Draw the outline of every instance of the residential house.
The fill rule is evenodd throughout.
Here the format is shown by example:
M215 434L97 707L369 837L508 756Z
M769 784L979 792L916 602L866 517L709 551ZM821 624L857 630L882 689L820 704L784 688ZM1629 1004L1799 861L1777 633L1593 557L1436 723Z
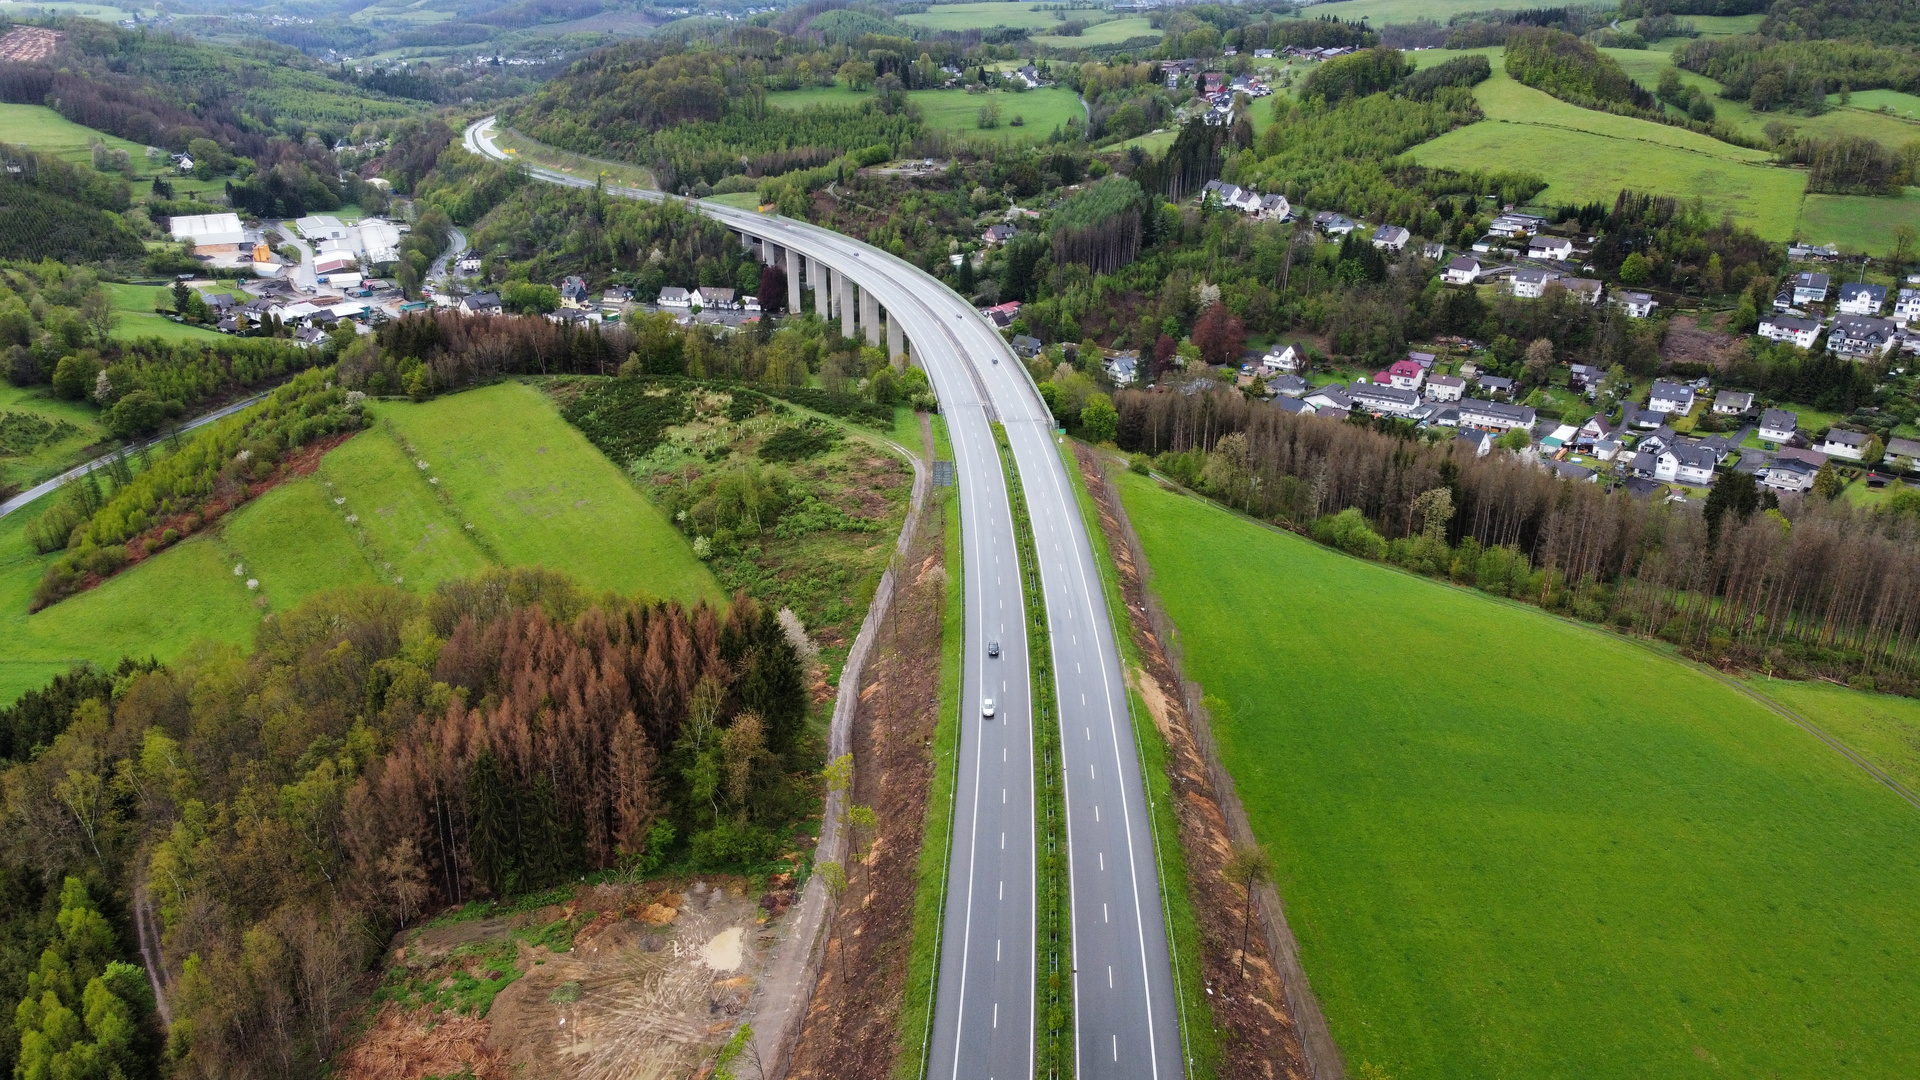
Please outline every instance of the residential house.
M1857 461L1863 459L1870 436L1864 433L1834 427L1830 430L1816 449L1827 455Z
M1849 283L1839 286L1836 309L1839 313L1867 316L1877 316L1885 302L1888 289L1884 286L1861 283Z
M562 306L568 308L584 308L588 306L588 290L586 282L580 276L567 276L560 285L560 301Z
M1589 305L1598 305L1603 297L1604 287L1603 282L1597 279L1575 278L1563 278L1560 282L1574 297Z
M1573 248L1571 240L1563 237L1544 235L1536 235L1529 241L1528 254L1529 258L1562 261L1571 259Z
M1653 412L1684 415L1690 412L1694 403L1694 391L1691 386L1665 381L1655 381L1652 387L1648 407Z
M1225 73L1210 71L1201 74L1199 78L1200 92L1204 95L1210 95L1222 92L1227 85L1228 77Z
M1652 480L1658 468L1658 456L1651 451L1639 450L1627 457L1623 465L1629 476Z
M1307 391L1308 385L1305 379L1297 375L1287 374L1276 374L1267 379L1267 389L1273 393L1289 397L1303 397Z
M1810 490L1818 473L1818 467L1805 461L1794 458L1776 457L1760 466L1755 475L1757 481L1767 487L1784 492L1804 492Z
M1308 416L1315 415L1317 411L1314 407L1298 397L1288 396L1280 396L1273 399L1273 403L1280 411L1295 415Z
M1661 451L1657 459L1655 479L1667 482L1677 482L1693 486L1707 486L1712 483L1719 458L1712 450L1694 443L1678 442Z
M1301 400L1314 407L1317 413L1335 413L1346 414L1353 406L1353 400L1348 394L1345 385L1338 383L1331 383L1315 389L1304 395Z
M1011 341L1011 345L1015 352L1022 357L1029 358L1036 356L1043 349L1043 344L1039 339L1026 335L1015 335Z
M1041 80L1036 68L1030 64L1018 68L1015 74L1030 90L1041 86Z
M634 298L631 289L621 286L610 286L603 291L599 306L604 316L617 317Z
M1359 224L1344 215L1328 211L1322 211L1315 214L1312 219L1314 227L1329 237L1343 237L1357 228Z
M1413 391L1395 386L1383 386L1361 382L1353 384L1349 389L1349 395L1354 405L1379 414L1403 417L1411 415L1420 403L1420 396Z
M1600 439L1593 443L1591 449L1593 456L1602 461L1610 462L1616 459L1621 450L1621 442L1611 439Z
M1828 350L1834 353L1860 359L1882 356L1893 347L1898 336L1898 327L1890 320L1858 315L1841 315L1835 317L1828 339Z
M1470 247L1474 252L1484 254L1492 253L1495 249L1503 247L1503 238L1490 233L1477 238Z
M1429 399L1439 402L1457 402L1464 397L1465 380L1459 377L1450 375L1438 375L1429 377L1426 381L1426 393Z
M1737 415L1747 412L1752 408L1754 397L1752 393L1723 390L1716 395L1712 405L1712 412L1722 415Z
M1463 430L1455 438L1455 446L1465 448L1477 458L1487 456L1493 449L1495 438L1491 433L1479 430Z
M1447 284L1460 285L1474 284L1489 269L1477 259L1471 256L1460 256L1452 260L1443 272L1442 278Z
M1758 428L1758 436L1763 441L1777 443L1786 443L1794 437L1797 423L1797 414L1790 411L1775 409L1765 409L1762 413Z
M1616 291L1615 298L1627 315L1632 318L1647 318L1658 304L1651 294L1645 292L1627 291Z
M462 312L468 314L477 314L496 315L501 313L501 301L496 293L480 293L468 296L462 299L459 306Z
M1579 464L1567 461L1557 461L1552 463L1552 468L1559 478L1572 482L1582 482L1597 483L1597 475L1593 469Z
M740 298L740 305L745 312L757 314L762 312L762 307L759 296L754 293L743 293Z
M1788 251L1789 259L1795 261L1805 261L1809 260L1824 261L1830 261L1838 258L1838 249L1832 245L1823 245L1817 246L1797 243L1790 245Z
M1262 366L1277 372L1296 372L1302 367L1304 359L1302 352L1297 345L1290 344L1278 350L1270 350L1262 359Z
M1438 242L1427 242L1423 244L1422 255L1426 260L1437 262L1445 257L1445 245Z
M696 290L696 299L702 308L708 310L733 310L739 306L735 298L736 289L702 286Z
M1510 285L1513 296L1520 298L1538 298L1542 296L1548 283L1558 281L1562 275L1555 271L1536 269L1520 269L1513 272Z
M1403 250L1411 237L1410 232L1403 227L1392 225L1382 225L1374 232L1371 241L1375 248L1397 253Z
M1597 413L1586 421L1577 431L1574 438L1576 445L1591 445L1611 438L1614 433L1606 413Z
M991 246L1009 241L1018 233L1013 225L1003 223L990 226L981 233L981 243Z
M1490 226L1490 234L1502 237L1518 237L1535 232L1545 223L1544 219L1533 215L1506 213L1496 218Z
M983 313L998 329L1005 329L1018 318L1022 303L1018 301L1009 301L1004 303L983 309Z
M1253 56L1259 59L1269 59L1274 58L1275 50L1268 48L1255 48Z
M1139 357L1131 353L1121 353L1103 359L1103 367L1111 381L1117 386L1129 386L1137 382L1139 375Z
M1824 273L1800 272L1795 275L1792 281L1794 304L1824 303L1830 288L1830 276Z
M1790 342L1801 348L1811 348L1822 329L1822 323L1818 320L1776 314L1763 317L1757 327L1757 335L1772 341Z
M1896 322L1911 323L1920 319L1920 289L1912 288L1901 288L1894 306L1893 317Z
M1886 452L1887 458L1904 458L1909 462L1920 463L1920 440L1897 437L1888 439L1886 446Z
M1425 380L1425 369L1418 363L1410 359L1397 361L1386 370L1375 377L1375 382L1410 391L1418 391Z
M1284 221L1290 218L1292 213L1290 204L1284 195L1270 194L1261 198L1257 216L1263 219L1277 221Z
M1606 376L1604 372L1599 366L1584 364L1572 364L1569 373L1569 388L1581 394L1597 388Z
M1465 397L1458 406L1461 425L1506 431L1515 428L1531 429L1536 419L1535 410L1529 407Z
M1511 398L1515 383L1513 379L1489 374L1483 374L1478 377L1477 382L1478 388L1492 397L1501 398Z
M660 290L657 299L658 306L665 308L690 308L693 299L692 295L687 289L680 287L665 287Z

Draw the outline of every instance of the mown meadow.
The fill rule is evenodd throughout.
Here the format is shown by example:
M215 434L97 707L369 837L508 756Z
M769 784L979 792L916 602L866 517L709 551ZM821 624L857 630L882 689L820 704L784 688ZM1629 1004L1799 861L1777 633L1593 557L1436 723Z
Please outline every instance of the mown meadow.
M196 641L248 643L265 613L284 610L324 588L379 582L424 592L444 580L470 575L490 564L543 566L564 570L592 594L607 590L689 601L721 599L720 588L683 538L618 469L562 418L547 397L523 383L506 383L422 403L382 402L370 406L371 425L329 453L312 474L283 483L229 515L220 528L192 537L78 595L28 615L33 589L55 556L35 556L23 532L52 496L0 520L0 673L0 701L8 701L82 660L109 666L125 653L167 660Z
M1350 558L1127 474L1120 489L1184 653L1185 670L1209 695L1218 746L1260 839L1271 847L1305 966L1350 1068L1369 1064L1396 1078L1509 1076L1909 1075L1920 1067L1920 1037L1908 1020L1920 998L1920 812L1777 712L1710 675L1632 642L1497 600Z

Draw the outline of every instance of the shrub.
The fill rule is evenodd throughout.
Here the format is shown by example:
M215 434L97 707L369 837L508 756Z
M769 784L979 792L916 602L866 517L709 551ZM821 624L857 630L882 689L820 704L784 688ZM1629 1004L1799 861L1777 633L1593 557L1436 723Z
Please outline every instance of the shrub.
M1358 509L1350 507L1337 514L1325 516L1315 522L1310 531L1315 539L1353 555L1377 561L1385 559L1388 549L1386 541L1370 527Z

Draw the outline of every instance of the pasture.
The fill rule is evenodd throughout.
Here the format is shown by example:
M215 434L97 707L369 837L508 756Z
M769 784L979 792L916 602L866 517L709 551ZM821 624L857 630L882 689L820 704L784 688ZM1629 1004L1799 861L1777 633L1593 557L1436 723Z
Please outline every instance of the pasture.
M1754 675L1747 682L1756 691L1795 712L1865 756L1909 789L1920 793L1920 700L1862 691L1823 682L1775 680Z
M612 590L680 600L721 599L713 577L680 536L624 475L560 417L545 396L516 382L419 403L376 403L373 425L326 455L313 475L288 481L247 504L211 531L193 537L77 596L28 616L29 598L53 556L36 556L23 535L51 497L0 520L0 703L82 660L110 666L123 654L170 659L198 640L246 644L262 617L326 588L384 581L419 593L492 564L541 565L567 572L592 592Z
M1026 2L977 2L935 5L925 12L897 16L897 21L908 26L937 31L960 31L1003 27L1013 29L1043 30L1062 21L1053 11L1037 10L1043 5ZM1068 13L1069 18L1104 18L1106 13L1097 11L1077 12Z
M1474 90L1487 119L1455 130L1412 149L1411 156L1421 164L1464 170L1523 170L1535 172L1550 182L1535 202L1544 205L1612 200L1622 188L1701 198L1711 212L1725 212L1772 240L1791 236L1805 184L1805 174L1773 166L1767 153L1738 147L1681 128L1580 108L1507 78L1497 49L1490 52L1495 74ZM1437 63L1457 54L1433 49L1416 55L1422 67Z
M1887 254L1893 246L1895 228L1904 223L1920 229L1920 189L1908 188L1900 198L1814 194L1805 196L1794 232L1795 237L1813 243L1830 243L1845 249L1879 255Z
M1361 562L1124 474L1120 487L1192 677L1208 694L1221 755L1260 839L1270 847L1304 963L1350 1071L1370 1065L1399 1080L1501 1076L1644 1077L1910 1075L1920 1068L1920 1035L1908 1021L1920 999L1920 812L1780 715L1697 669L1615 636L1468 591Z
M1710 95L1718 119L1724 120L1749 139L1762 140L1768 123L1781 123L1805 135L1824 139L1849 134L1874 139L1892 149L1920 136L1920 120L1907 119L1902 113L1920 106L1920 98L1889 91L1863 92L1852 96L1852 105L1840 105L1838 95L1830 95L1831 108L1820 116L1812 117L1783 112L1756 112L1744 102L1720 99L1720 82L1682 69L1679 73L1683 85L1697 86ZM1655 88L1662 72L1671 65L1667 54L1644 50L1604 49L1637 82L1650 90ZM1883 103L1891 110L1885 113L1877 111Z
M1410 24L1422 19L1434 20L1444 25L1453 16L1464 13L1500 10L1521 10L1533 6L1529 0L1337 0L1331 3L1316 4L1298 10L1304 18L1332 17L1351 22L1367 19L1375 27L1398 24Z
M50 386L18 387L9 382L0 382L0 484L32 485L73 464L86 447L109 438L98 422L98 410L89 403L65 401L53 395Z
M137 171L149 168L145 146L71 122L47 106L0 103L0 141L56 155L70 162L91 164L91 141L104 142L109 148L127 150Z
M163 288L105 282L101 285L106 291L114 314L111 335L115 340L133 340L152 337L170 341L221 341L227 336L203 327L178 323L157 313L155 303L163 303L170 308L172 304L171 293Z
M1119 44L1134 38L1148 37L1158 39L1161 33L1152 27L1148 18L1141 16L1105 20L1088 27L1080 35L1071 37L1042 34L1031 35L1030 40L1036 45L1062 49L1086 48ZM1077 11L1072 17L1079 18Z
M1044 139L1057 127L1064 127L1070 118L1085 121L1085 112L1073 90L1057 86L1019 92L995 89L984 94L970 94L960 90L933 89L909 91L907 97L919 107L926 125L967 138L993 139L1003 144ZM801 109L813 106L851 106L872 95L871 90L854 93L841 86L770 92L766 97L769 104L784 108ZM982 130L978 125L979 110L990 100L997 102L1002 110L999 128ZM1011 124L1016 116L1025 121L1019 127Z

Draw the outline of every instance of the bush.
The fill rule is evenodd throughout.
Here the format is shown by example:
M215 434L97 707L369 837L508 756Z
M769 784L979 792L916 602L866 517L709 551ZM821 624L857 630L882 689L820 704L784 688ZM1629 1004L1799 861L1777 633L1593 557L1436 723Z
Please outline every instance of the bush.
M695 865L704 869L715 869L749 866L767 861L779 850L780 838L768 828L751 824L723 821L709 829L694 835L691 840L691 853Z
M1316 540L1350 554L1376 561L1384 560L1388 550L1387 542L1370 527L1358 509L1350 507L1336 514L1322 517L1313 524L1311 532Z
M807 459L831 450L839 440L838 432L818 422L805 425L782 428L763 441L757 451L757 456L764 461L786 463Z

